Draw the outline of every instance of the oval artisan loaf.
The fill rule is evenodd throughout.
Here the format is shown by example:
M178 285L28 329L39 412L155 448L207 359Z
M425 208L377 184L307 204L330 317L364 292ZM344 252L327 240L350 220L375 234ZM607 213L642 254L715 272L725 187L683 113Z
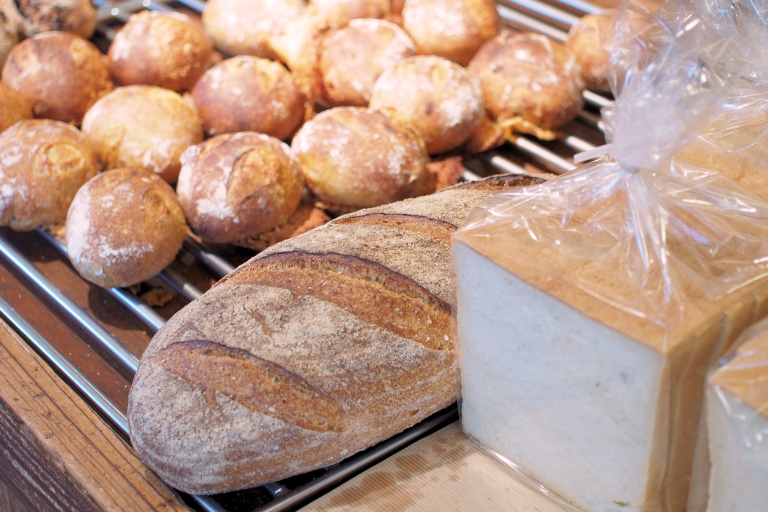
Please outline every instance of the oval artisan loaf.
M8 226L15 230L30 230L38 227L59 224L65 221L70 204L81 186L98 173L99 169L98 161L86 140L76 128L57 120L22 120L0 134L0 225Z
M66 242L69 259L82 277L100 286L107 287L122 287L140 283L154 276L172 262L181 247L186 234L186 225L183 212L171 187L157 176L142 170L124 169L114 169L100 174L88 182L77 192L67 215Z
M581 68L581 72L586 88L597 91L610 92L610 86L608 79L610 68L610 53L601 47L599 31L601 16L595 15L586 15L573 25L569 31L565 46L575 57ZM608 26L607 21L604 26Z
M270 248L244 265L173 317L155 336L144 355L130 393L128 414L133 446L149 467L174 488L193 493L210 494L235 490L274 481L332 464L402 431L455 401L460 391L451 317L455 294L450 278L450 236L472 208L491 193L506 187L532 184L532 178L504 177L455 187L432 195L358 212Z

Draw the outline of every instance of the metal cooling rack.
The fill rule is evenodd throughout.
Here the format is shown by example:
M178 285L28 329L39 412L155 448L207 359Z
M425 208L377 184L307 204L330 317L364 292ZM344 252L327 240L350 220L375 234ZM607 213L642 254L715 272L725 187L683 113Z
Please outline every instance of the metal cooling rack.
M194 507L207 512L280 512L293 510L408 445L457 419L457 407L453 405L389 440L328 468L250 490L211 497L191 496ZM504 149L475 156L464 175L465 180L475 180L484 175L501 173L528 174L526 164L542 165L552 173L562 174L576 167L569 159L574 153L593 149L595 145L584 138L585 133L592 141L602 141L602 125L597 110L612 103L608 97L585 91L586 108L575 122L567 126L562 137L553 143L542 143L525 136L518 137ZM6 266L24 276L30 289L47 298L64 316L84 330L105 353L115 367L130 379L136 372L139 358L99 322L35 267L4 235L0 233L0 254ZM0 315L121 434L129 439L127 416L74 365L44 337L4 298L0 296ZM583 14L599 12L600 8L582 0L498 0L497 7L504 25L513 29L539 32L559 41L565 41L567 28ZM131 14L145 9L161 11L183 10L200 14L205 3L198 0L126 0L115 2L95 0L99 22L94 42L104 50L114 37L116 29L127 21ZM109 293L132 315L141 320L152 334L160 329L167 320L127 289L108 289ZM234 270L234 265L221 256L207 250L189 236L184 243L183 255L199 260L217 280ZM203 294L182 275L168 267L157 277L189 302ZM46 231L37 231L62 254L66 256L66 246Z

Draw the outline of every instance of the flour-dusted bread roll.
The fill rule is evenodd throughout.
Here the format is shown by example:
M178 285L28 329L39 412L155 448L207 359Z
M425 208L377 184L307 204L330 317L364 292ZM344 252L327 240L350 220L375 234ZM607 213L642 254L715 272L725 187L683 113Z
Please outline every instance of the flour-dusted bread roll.
M467 70L456 64L443 58L432 56L417 56L404 59L394 68L383 73L375 85L370 102L371 109L391 108L410 121L425 140L429 154L439 154L461 146L471 137L482 121L484 113L484 106L482 92L476 82L472 80Z
M15 24L0 10L0 71L1 70L11 50L19 41L19 36ZM2 9L2 4L0 4L0 9Z
M85 184L77 193L69 209L66 219L66 242L69 258L76 270L86 279L102 287L124 287L139 283L152 277L172 262L181 247L186 234L186 225L183 212L171 187L164 181L155 175L142 170L126 169L114 169L100 174Z
M158 86L179 92L191 89L206 70L213 52L212 44L200 24L180 13L166 12L142 11L131 16L127 24L116 35L107 53L110 63L110 68L115 79L120 85L131 85L142 84Z
M399 27L387 21L375 19L355 19L350 22L348 26L331 32L323 38L320 46L318 67L321 78L321 95L319 101L329 106L368 106L375 83L384 71L394 68L396 64L406 58L416 54L416 47L408 35Z
M250 55L266 58L277 58L270 45L269 39L283 34L288 24L306 11L305 0L209 0L202 15L202 21L207 31L212 37L217 48L230 55Z
M585 15L581 20L572 26L568 34L565 46L575 57L581 68L582 75L586 88L596 91L610 92L610 85L608 79L610 68L610 53L601 47L599 30L601 17L597 15Z
M179 157L188 147L203 141L203 130L195 109L177 93L157 87L139 85L119 88L101 99L88 111L83 121L82 131L93 147L105 169L127 167L146 170L155 173L170 183L175 183L181 166Z
M63 31L73 33L85 38L89 38L93 35L96 24L96 10L91 0L0 0L0 9L16 24L21 35L25 37L48 31Z
M305 99L290 73L280 64L270 60L249 56L239 56L224 60L206 72L193 89L192 94L206 134L210 136L220 134L249 131L263 133L283 140L293 134L303 120L305 111Z
M21 231L31 230L41 226L49 226L64 223L70 205L78 189L99 171L98 162L86 140L76 128L58 121L29 119L21 121L0 134L0 224Z
M299 162L288 146L277 139L263 134L246 132L217 136L187 150L182 157L182 167L177 188L179 199L190 226L204 241L214 243L235 243L256 237L286 222L296 210L301 200L304 182Z
M392 111L377 111L356 107L338 107L323 112L306 123L293 139L292 147L298 158L308 186L317 197L331 207L338 206L360 208L376 206L429 193L434 190L434 184L426 167L428 159L423 140L409 124Z
M17 122L23 119L30 119L33 117L32 108L32 103L18 93L4 82L0 81L0 132L5 130Z
M327 28L340 28L345 26L355 19L367 18L380 19L386 17L390 12L390 0L309 0L309 14L320 20L322 25Z
M2 80L26 98L33 102L33 112L36 117L52 119L79 125L85 112L101 97L113 89L110 73L99 50L90 42L77 35L64 32L45 32L27 39L13 48L2 70Z
M580 67L573 56L563 46L540 34L526 33L519 34L505 33L487 42L477 53L469 65L469 71L481 84L486 107L495 120L512 127L517 131L529 133L548 141L556 137L555 130L576 117L583 106L583 84Z
M472 208L491 193L505 187L532 184L532 178L504 177L463 185L428 196L359 212L337 219L326 226L281 243L254 258L174 316L154 338L144 354L130 392L128 414L133 446L147 465L174 488L200 495L240 489L278 480L332 464L402 431L455 401L459 393L459 374L451 317L455 296L451 275L450 236Z
M481 46L499 32L500 21L494 0L407 0L402 11L403 26L415 42L420 55L436 55L466 66Z

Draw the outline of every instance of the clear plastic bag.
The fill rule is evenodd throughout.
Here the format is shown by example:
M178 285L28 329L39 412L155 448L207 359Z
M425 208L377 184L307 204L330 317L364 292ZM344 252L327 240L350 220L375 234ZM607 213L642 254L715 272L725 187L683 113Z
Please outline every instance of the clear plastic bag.
M631 4L619 12L612 55L626 72L616 82L617 101L603 116L610 143L601 150L608 155L545 184L494 194L476 209L452 240L459 295L458 318L462 380L462 422L465 430L478 443L584 511L681 512L685 509L707 364L726 350L743 329L766 311L768 292L768 202L718 172L670 161L716 115L728 89L717 50L700 54L700 23L667 27L641 6ZM643 18L641 36L632 32L633 22Z

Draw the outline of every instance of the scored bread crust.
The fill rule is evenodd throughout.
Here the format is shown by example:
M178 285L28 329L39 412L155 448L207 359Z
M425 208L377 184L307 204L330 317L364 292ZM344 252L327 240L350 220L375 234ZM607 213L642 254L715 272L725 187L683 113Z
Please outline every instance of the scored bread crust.
M255 257L174 316L155 336L146 351L131 389L128 413L133 445L147 465L173 487L191 493L212 494L255 486L327 466L398 433L457 400L459 392L458 364L453 341L452 312L456 294L450 279L450 235L473 208L491 192L536 182L534 178L505 177L457 186L433 195L346 215L325 226L278 244Z

